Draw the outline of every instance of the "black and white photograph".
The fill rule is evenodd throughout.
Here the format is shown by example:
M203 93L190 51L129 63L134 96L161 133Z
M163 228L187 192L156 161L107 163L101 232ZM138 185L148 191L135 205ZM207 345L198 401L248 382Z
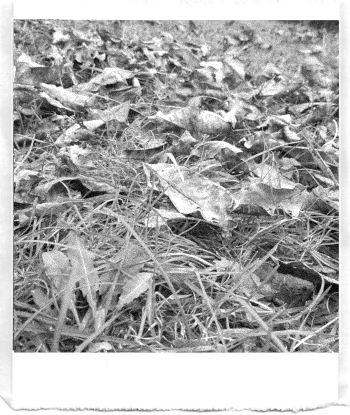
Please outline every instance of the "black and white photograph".
M339 228L339 20L95 20L15 19L13 23L13 182L14 188L13 351L20 353L161 353L334 353L339 351L338 264Z
M350 368L349 284L347 276L350 263L347 225L349 169L347 150L348 60L347 30L350 8L341 0L167 0L71 1L7 0L1 6L0 47L3 60L0 75L0 132L4 139L0 153L2 169L0 215L0 345L0 397L13 410L166 411L242 411L248 414L258 411L327 411L341 413L350 402L348 375Z

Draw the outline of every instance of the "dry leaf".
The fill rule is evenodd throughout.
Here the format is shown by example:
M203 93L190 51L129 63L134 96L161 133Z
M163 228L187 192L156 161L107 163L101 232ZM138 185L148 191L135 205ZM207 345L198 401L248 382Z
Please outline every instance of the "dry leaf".
M149 259L149 255L141 245L131 239L127 244L120 249L109 261L113 269L109 272L102 274L100 278L101 282L100 289L100 294L105 294L118 276L120 276L120 281L124 281L126 277L130 278L135 276L141 272L146 263ZM118 295L118 290L114 293ZM120 275L120 271L123 273Z
M188 214L200 211L204 219L220 226L225 226L229 218L228 211L232 204L232 198L230 193L225 188L214 182L206 178L190 172L187 168L171 165L165 163L153 164L148 164L144 163L144 168L149 186L157 190L163 190L180 213ZM155 182L151 180L151 173L155 174L156 178Z
M31 291L32 296L35 303L40 309L45 309L45 312L47 313L51 312L50 311L47 306L51 303L51 301L47 294L40 288L39 287L32 290Z
M113 346L108 342L96 342L98 343L94 343L90 344L87 350L87 352L92 353L96 353L113 351Z
M78 111L82 111L89 107L93 105L95 101L95 97L87 95L75 93L70 90L55 86L50 84L40 83L40 85L42 92L40 95L50 100L52 105L57 105L57 103L65 108L69 109L72 111L76 110Z
M63 252L56 250L51 251L42 253L42 256L45 272L57 294L62 292L67 286L70 277L71 271L71 266L68 258Z
M264 84L264 85L260 92L260 96L265 97L272 97L278 95L282 93L286 90L286 85L278 80L272 79L268 81Z
M163 114L160 110L155 117L163 120L185 129L191 132L211 134L218 134L228 132L233 127L230 123L225 121L220 115L213 112L204 110L202 111L192 105L184 108L174 110L167 114Z
M173 209L156 209L154 208L145 219L144 222L147 227L153 228L157 228L166 225L168 221L181 220L185 220L186 218L184 215Z
M95 121L100 119L104 123L114 120L115 120L121 123L125 123L128 117L130 108L130 102L128 101L126 102L121 104L107 109L103 111L101 110L91 110L90 112Z
M123 288L122 293L119 299L118 305L118 309L120 309L131 302L145 292L149 287L150 282L153 276L153 273L146 272L142 272L129 278Z
M77 197L85 195L84 191L84 187L88 191L94 192L107 193L114 194L116 190L111 186L107 183L98 181L86 176L71 175L55 179L45 183L41 183L37 186L33 192L42 199L46 199L52 195L53 193L53 197L58 191L60 193L60 197L65 199L69 196L76 195ZM77 184L81 186L81 192L73 189Z
M280 188L289 189L294 189L296 184L292 181L286 178L281 174L280 170L275 167L263 162L259 163L259 164L250 161L249 165L250 171L254 173L261 181L263 183L272 187L276 189L282 189Z
M198 146L193 150L192 150L191 154L205 159L210 158L215 158L222 154L223 149L228 156L230 155L234 156L242 152L242 150L235 146L229 143L222 141L217 141L213 140L209 141L203 143Z
M129 241L126 245L115 254L111 259L112 262L117 263L121 262L122 266L122 270L128 273L128 275L135 275L139 273L142 269L149 258L149 254L145 250L144 248L134 241Z
M58 152L58 156L62 155L66 155L71 160L73 164L77 166L94 167L94 165L91 160L89 160L88 156L91 155L91 150L87 148L83 148L80 146L76 145L72 145L72 146L61 148L62 149Z
M302 185L298 184L292 189L287 189L283 188L279 189L275 189L268 185L260 182L258 183L253 183L233 195L233 197L236 203L235 210L242 204L263 207L270 215L274 214L275 210L280 208L293 217L298 217L302 207L307 199L308 193Z
M83 242L74 231L71 231L67 238L67 255L70 260L72 268L71 272L79 286L84 296L86 296L91 308L95 307L96 292L99 288L99 278L96 270L94 267L93 262L94 254L86 249Z
M286 126L284 127L283 128L284 139L285 137L286 141L291 142L300 141L301 139L297 134L290 129L290 127Z
M230 57L232 56L227 56L224 60L224 72L225 76L223 82L228 83L229 87L235 87L235 86L245 80L245 68L243 63L237 59Z
M121 68L105 68L102 73L98 75L93 78L87 83L81 84L75 87L74 90L82 92L85 91L92 92L96 92L103 86L112 85L116 84L127 85L127 80L133 78L134 76L132 72Z

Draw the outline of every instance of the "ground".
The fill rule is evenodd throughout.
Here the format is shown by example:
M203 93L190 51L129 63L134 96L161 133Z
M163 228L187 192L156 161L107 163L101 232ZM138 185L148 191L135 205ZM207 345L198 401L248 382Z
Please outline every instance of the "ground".
M14 200L15 204L14 253L14 351L111 352L337 352L338 346L338 28L336 22L290 21L23 21L14 22Z

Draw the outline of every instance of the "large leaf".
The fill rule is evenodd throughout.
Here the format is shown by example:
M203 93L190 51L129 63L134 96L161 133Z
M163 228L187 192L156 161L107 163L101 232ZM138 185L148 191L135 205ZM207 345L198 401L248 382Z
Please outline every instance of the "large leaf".
M280 189L282 188L289 189L293 189L296 184L282 175L280 171L275 167L264 162L258 163L251 162L249 165L251 171L264 183L276 189Z
M226 226L228 218L228 211L232 204L232 196L225 188L210 180L197 174L192 173L189 169L164 163L157 164L144 164L144 168L148 179L148 185L157 190L163 190L165 194L169 197L178 211L183 214L188 214L200 211L204 219L220 226ZM150 180L152 171L156 177L156 182Z
M78 283L83 295L87 297L87 300L92 308L95 307L96 292L99 287L99 278L96 270L94 267L93 262L94 254L86 249L83 242L74 231L71 231L67 238L67 255L71 262L72 270L72 274Z
M282 209L293 217L298 217L301 210L306 201L308 194L307 190L302 185L298 184L292 189L281 188L277 189L263 183L260 182L256 183L252 183L233 195L236 203L235 209L242 205L258 206L264 208L269 214L273 215L276 209Z
M41 83L40 87L42 91L40 95L48 100L50 104L54 106L68 108L68 109L81 111L93 105L95 101L95 97L90 96L73 92L71 90L65 89L61 87L57 87L49 84Z
M177 109L165 114L159 111L154 118L163 120L192 132L211 134L218 134L228 132L235 126L226 121L222 116L214 112L205 110L200 110L194 106L189 106L183 108Z
M83 91L96 92L103 86L118 84L119 85L127 85L127 79L133 78L133 73L127 70L120 68L105 68L102 72L93 78L87 83L81 84L77 87L75 87L75 90Z

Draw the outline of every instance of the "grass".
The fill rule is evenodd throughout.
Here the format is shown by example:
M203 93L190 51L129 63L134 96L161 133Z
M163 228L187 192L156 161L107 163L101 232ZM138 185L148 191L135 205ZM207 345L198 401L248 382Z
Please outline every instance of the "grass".
M177 105L145 81L142 96L131 104L134 120L122 129L108 126L100 130L93 143L87 146L94 149L89 158L93 167L79 166L79 174L113 187L114 193L88 193L79 184L68 182L59 190L69 196L62 199L60 207L48 215L34 209L41 199L33 196L28 188L22 189L29 218L15 217L14 240L15 267L14 272L14 351L19 352L49 352L56 348L62 352L92 351L107 342L111 352L336 352L338 348L338 287L321 277L310 294L292 299L287 287L282 287L279 297L258 297L252 275L257 272L265 285L275 276L279 263L298 262L304 266L302 273L312 276L310 268L317 267L337 272L338 230L338 214L333 210L311 208L296 218L281 215L270 223L236 223L227 238L219 228L194 215L181 222L169 222L167 227L148 228L145 221L154 207L160 207L169 202L164 194L148 188L141 161L125 157L125 153L141 135L164 137L165 132L159 132L146 122L146 116L155 114L156 110ZM298 50L320 42L324 51L320 57L329 73L334 73L337 59L338 32L325 29L314 29L304 22L235 22L231 24L216 21L196 22L198 35L178 29L187 26L187 22L164 22L154 25L143 22L128 21L121 25L104 22L76 22L62 21L58 24L64 28L74 26L82 31L96 27L114 32L127 45L131 45L157 37L165 31L171 33L176 41L206 41L211 49L210 56L223 56L223 37L235 30L253 30L273 47L265 50L250 46L239 55L248 73L254 76L272 61L287 79L296 79L303 57ZM74 230L83 238L85 247L95 255L94 265L106 285L107 295L103 298L104 312L94 317L94 324L87 318L89 306L80 291L76 290L76 312L86 327L79 327L73 312L67 313L57 338L57 323L62 313L62 305L44 269L42 254L56 248L63 248L70 230ZM306 123L299 131L302 151L284 146L275 150L262 148L249 157L256 161L269 161L297 154L311 154L308 166L297 182L308 179L316 187L320 174L332 181L336 180L337 167L321 156L321 148L330 139L319 134L320 124L337 135L336 114L332 103L320 121ZM44 112L32 102L33 113L15 123L15 133L30 137L30 145L24 142L14 145L15 174L26 169L40 172L41 177L48 177L62 167L62 159L51 135L38 136L37 132L44 123ZM118 299L125 283L125 276L118 265L115 279L110 278L116 254L136 243L140 246L147 258L143 272L151 272L153 277L147 291L122 309L118 308ZM51 42L50 31L53 21L16 21L15 26L15 55L25 52L38 63L44 62ZM266 118L301 102L289 102L288 96L257 103ZM254 136L254 128L247 123L234 132L234 142ZM80 82L93 75L93 70L80 70L75 73ZM176 162L190 164L188 157L182 156ZM307 152L311 145L315 147L312 153ZM106 99L107 105L114 105L113 101ZM287 276L292 270L286 264ZM76 113L76 119L85 120ZM242 182L246 176L237 176Z

